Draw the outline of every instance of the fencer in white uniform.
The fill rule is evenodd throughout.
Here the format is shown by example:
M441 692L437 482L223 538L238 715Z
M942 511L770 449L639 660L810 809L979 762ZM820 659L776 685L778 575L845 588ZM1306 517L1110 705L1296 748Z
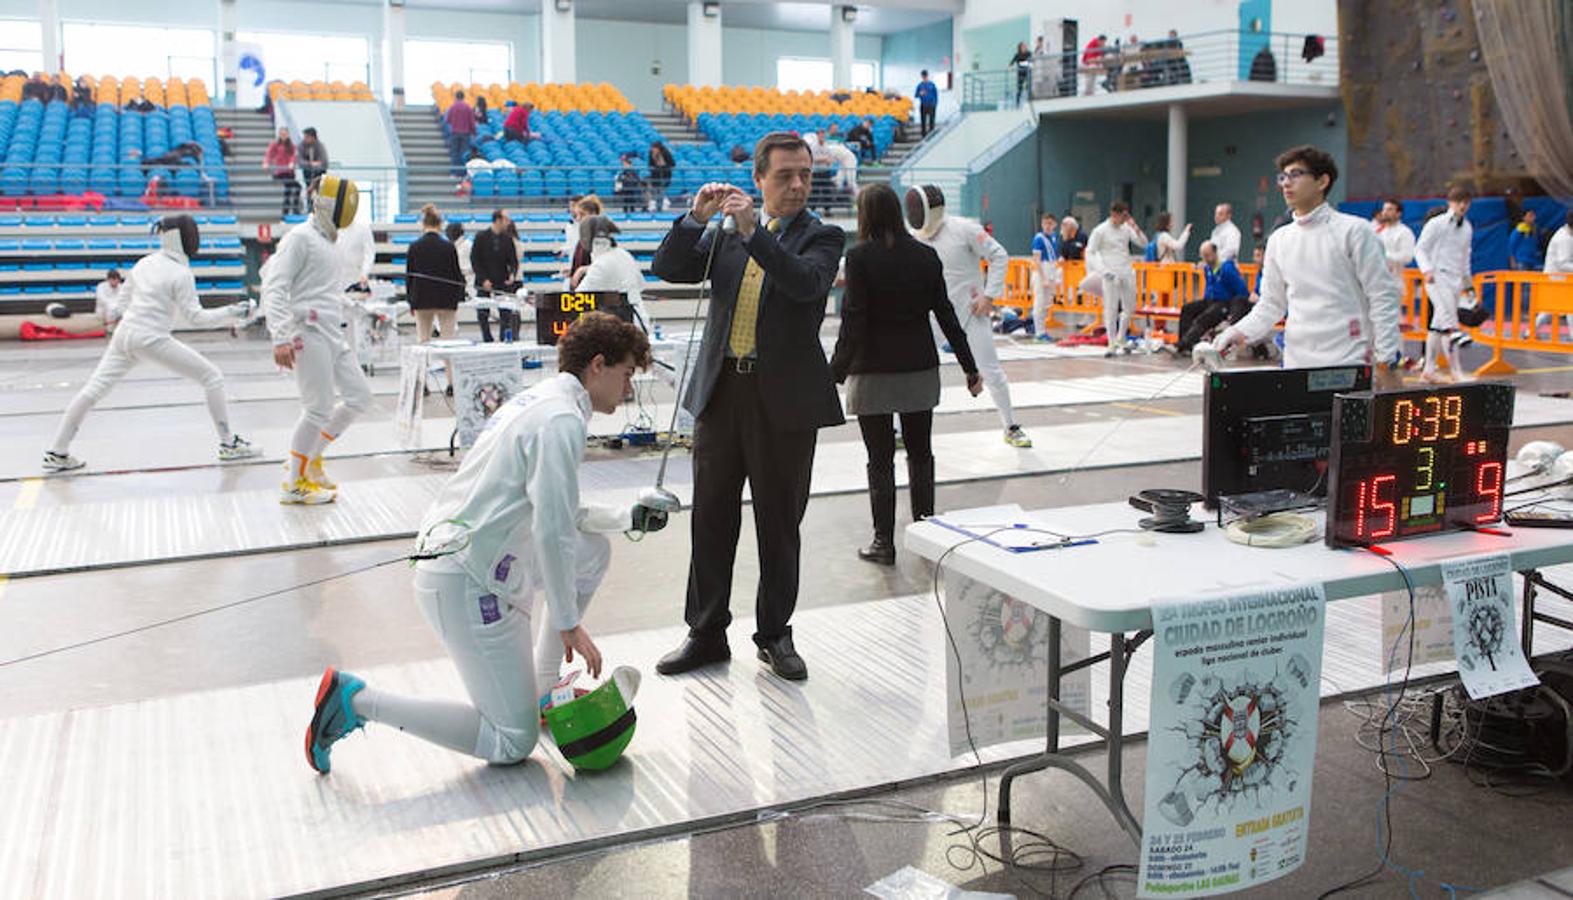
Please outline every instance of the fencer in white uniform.
M329 772L331 744L368 721L380 722L455 751L498 764L514 764L529 756L538 741L541 698L553 689L562 663L578 656L592 676L599 676L601 656L581 620L610 563L609 533L659 531L666 523L666 512L641 505L591 506L580 503L578 475L592 412L612 413L631 389L632 372L649 364L649 343L638 329L605 313L590 313L570 328L558 344L560 373L520 394L497 411L425 515L418 544L414 591L422 614L443 643L469 695L469 703L393 694L330 668L324 675L306 740L307 762L319 773Z
M370 406L372 394L343 329L343 268L333 246L341 227L353 221L358 202L358 190L352 182L327 173L314 195L312 216L307 223L288 232L262 270L262 303L273 345L275 363L294 370L303 409L291 439L280 502L288 504L319 504L333 501L336 487L322 468L322 454L327 444L341 436L350 423Z
M333 247L341 265L341 288L367 284L375 257L375 240L370 226L363 221L356 221L340 231Z
M1401 345L1399 300L1395 283L1388 272L1381 244L1366 220L1333 210L1324 199L1337 175L1336 163L1326 152L1307 146L1292 149L1279 156L1279 186L1287 204L1294 212L1293 221L1276 229L1268 239L1257 287L1259 299L1247 316L1224 330L1214 343L1221 349L1263 341L1285 317L1283 364L1287 369L1347 365L1373 365L1373 382L1379 389L1402 386L1394 365Z
M588 216L579 223L581 241L590 247L591 261L575 290L583 292L606 291L623 292L633 310L635 323L648 334L653 328L641 296L645 280L638 263L629 252L616 244L612 236L621 231L610 218L603 215Z
M1565 224L1554 233L1547 246L1543 272L1548 274L1573 273L1573 211L1569 211ZM1548 313L1542 313L1536 316L1535 327L1537 331L1545 322L1552 322L1552 340L1557 338L1554 316ZM1573 340L1573 314L1564 315L1569 332L1570 340Z
M1451 381L1460 371L1451 337L1459 328L1458 311L1461 297L1471 290L1471 273L1472 227L1467 218L1471 198L1467 191L1455 187L1448 193L1448 212L1432 217L1424 226L1415 247L1415 261L1423 276L1431 315L1426 341L1423 380L1434 383ZM1450 375L1445 376L1436 369L1438 356L1446 359Z
M119 322L124 309L125 302L124 279L118 269L112 269L106 274L106 279L95 287L95 314L108 330Z
M935 250L940 259L949 297L963 326L978 369L1003 423L1005 442L1019 448L1031 448L1031 440L1014 420L1008 381L1000 363L994 341L991 313L994 302L1003 295L1008 256L1004 248L975 221L946 214L944 193L933 184L909 189L904 198L904 214L916 239ZM944 346L944 335L930 318L936 344ZM980 261L988 262L987 282L981 270Z
M1120 352L1130 353L1130 348L1125 339L1129 324L1136 310L1136 278L1132 250L1143 251L1147 243L1146 237L1132 221L1127 204L1117 200L1110 204L1110 217L1094 228L1088 240L1085 252L1089 271L1097 271L1101 277L1103 310L1107 340L1106 357Z
M88 411L112 389L137 363L154 362L202 386L219 442L218 456L222 462L253 457L258 451L230 429L222 373L215 364L172 336L173 329L182 323L197 328L210 328L237 322L249 312L246 302L208 310L201 306L189 260L200 247L200 234L194 218L184 214L163 217L157 226L162 249L139 260L122 289L127 300L120 323L95 371L67 408L51 448L44 454L43 469L56 472L81 468L85 462L70 455L69 447Z
M1374 229L1383 246L1386 263L1397 284L1401 298L1403 294L1403 269L1415 259L1416 235L1402 221L1402 206L1397 200L1384 201Z

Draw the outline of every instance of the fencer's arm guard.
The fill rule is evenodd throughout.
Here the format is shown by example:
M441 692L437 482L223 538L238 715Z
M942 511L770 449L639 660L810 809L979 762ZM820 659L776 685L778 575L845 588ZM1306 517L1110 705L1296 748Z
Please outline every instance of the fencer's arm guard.
M175 307L190 325L197 328L209 328L231 324L236 317L234 305L228 305L212 309L205 309L201 306L193 274L187 268L173 286Z
M290 240L289 234L280 243L278 250L261 269L261 303L271 337L275 346L291 343L298 334L298 328L291 303L290 290L304 255L298 250L299 242Z
M677 284L697 284L705 277L711 242L719 237L718 230L707 230L704 223L696 222L690 212L685 212L673 225L657 250L652 263L651 271L667 282Z
M1397 283L1387 268L1381 240L1367 227L1347 229L1345 251L1354 269L1367 303L1367 314L1371 323L1373 360L1388 361L1396 359L1401 348L1401 321L1400 298Z
M587 533L615 534L627 531L633 521L636 504L611 505L593 504L582 504L578 510L578 530Z
M1255 343L1265 337L1283 318L1287 310L1286 284L1270 240L1258 279L1257 289L1259 296L1250 313L1230 328L1246 337L1248 342Z
M533 438L534 448L518 448L534 466L528 474L527 490L533 505L532 538L537 550L537 559L548 619L558 631L568 631L580 624L575 578L580 509L578 483L578 468L585 445L585 423L574 414L565 413L552 417ZM624 529L630 520L624 519Z
M772 294L793 303L823 305L834 281L845 244L845 235L839 227L825 225L799 254L790 253L782 247L776 235L770 234L767 228L757 227L744 246L769 279Z

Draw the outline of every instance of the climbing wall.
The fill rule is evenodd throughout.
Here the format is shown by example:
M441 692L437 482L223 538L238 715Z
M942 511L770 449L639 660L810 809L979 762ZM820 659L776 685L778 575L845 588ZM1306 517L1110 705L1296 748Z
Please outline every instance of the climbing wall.
M1341 82L1349 139L1348 195L1355 198L1388 195L1438 195L1455 182L1481 193L1501 193L1510 189L1539 194L1500 119L1487 69L1479 52L1470 0L1339 0Z

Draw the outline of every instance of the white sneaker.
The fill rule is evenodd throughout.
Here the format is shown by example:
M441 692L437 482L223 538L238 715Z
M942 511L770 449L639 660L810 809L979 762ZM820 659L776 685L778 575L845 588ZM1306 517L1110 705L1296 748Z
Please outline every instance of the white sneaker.
M323 466L323 457L317 456L309 461L306 471L306 478L319 487L331 491L336 490L337 484L327 475Z
M218 456L221 461L232 461L252 458L259 455L260 451L236 433L230 441L219 445Z
M68 454L63 454L52 451L46 451L43 458L42 468L47 472L65 472L85 467L85 462Z
M1010 446L1023 449L1031 448L1033 444L1030 438L1024 432L1019 425L1012 425L1004 432L1004 441Z
M331 503L337 498L335 493L325 489L305 478L299 478L291 482L287 482L282 485L280 503L286 505L319 505Z

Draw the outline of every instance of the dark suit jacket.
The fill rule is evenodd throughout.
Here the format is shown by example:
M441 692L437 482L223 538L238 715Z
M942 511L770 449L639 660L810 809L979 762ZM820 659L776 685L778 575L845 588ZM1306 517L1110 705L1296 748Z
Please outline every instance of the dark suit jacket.
M701 343L684 407L696 417L703 413L719 377L729 337L738 289L748 258L752 255L764 271L757 327L757 375L766 420L774 430L797 430L839 425L845 421L819 336L827 299L846 240L841 229L823 223L805 209L778 235L769 234L762 221L746 244L740 236L702 227L686 214L676 221L655 255L651 271L670 283L699 283L704 277L712 240L720 238L711 269L712 294Z
M941 263L935 250L902 233L892 248L879 243L862 243L849 250L846 257L846 289L843 302L840 331L832 360L832 370L838 384L851 373L908 372L936 368L939 362L928 318L933 313L965 372L972 373L978 370L965 334L948 297Z
M480 288L483 282L490 281L494 290L502 290L504 285L513 281L518 268L517 250L511 237L507 234L498 234L489 227L479 231L471 243L471 263L476 288Z
M466 295L456 249L443 235L435 232L425 232L408 247L406 258L406 295L412 309L455 309ZM427 275L433 278L412 277L418 275Z

